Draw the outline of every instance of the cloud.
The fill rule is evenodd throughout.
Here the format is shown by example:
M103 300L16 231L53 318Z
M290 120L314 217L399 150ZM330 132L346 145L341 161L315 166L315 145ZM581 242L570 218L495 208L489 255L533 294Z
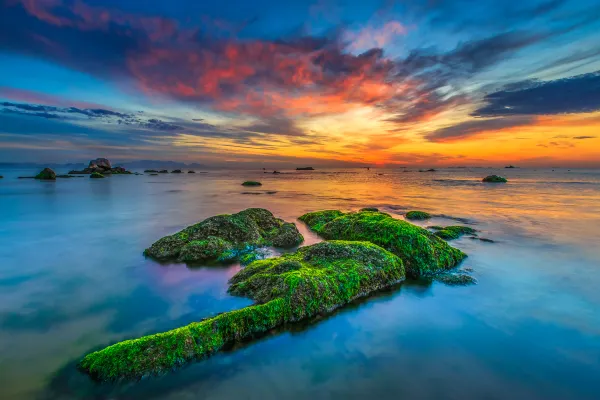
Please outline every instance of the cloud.
M593 139L597 137L595 136L576 136L572 138L578 140Z
M523 82L521 87L514 90L506 89L485 96L484 100L487 104L474 112L473 116L485 117L519 115L546 115L576 113L588 113L600 110L600 71L562 79L538 82L534 81Z
M505 129L529 125L535 122L535 118L528 116L518 116L518 117L472 120L436 130L426 135L425 139L432 142L450 142L477 136L483 133L497 131Z

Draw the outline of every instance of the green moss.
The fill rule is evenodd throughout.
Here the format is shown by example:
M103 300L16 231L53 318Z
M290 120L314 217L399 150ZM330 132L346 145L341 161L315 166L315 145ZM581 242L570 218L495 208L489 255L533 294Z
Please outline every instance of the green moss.
M393 218L389 214L372 212L344 213L338 211L328 210L304 214L299 219L304 222L313 230L326 239L370 241L397 255L403 260L407 270L407 275L414 278L431 275L453 268L459 264L466 256L463 252L450 246L445 242L427 230L404 221Z
M481 181L485 182L490 183L506 183L507 181L507 179L503 177L496 175L491 175L486 177Z
M260 182L254 181L246 181L241 184L244 186L261 186L262 184Z
M430 219L431 215L428 213L421 211L410 211L406 213L405 217L410 220L423 220Z
M443 239L448 240L452 240L457 239L466 234L476 235L476 230L472 228L463 226L448 226L442 228L435 233L435 235Z
M250 253L255 249L262 246L293 247L301 243L303 238L295 225L274 217L268 210L257 208L251 208L232 215L220 215L209 218L197 224L190 226L175 234L160 239L144 252L146 256L165 261L177 261L190 263L205 262L224 262L236 259L245 254Z
M104 178L104 175L101 174L97 172L93 172L90 176L90 178L97 179Z
M163 373L190 361L207 357L220 350L227 344L253 337L285 323L297 321L334 310L360 297L366 296L375 291L391 286L405 279L403 263L398 257L371 243L358 242L329 241L302 248L295 253L276 258L256 261L234 276L231 280L230 293L237 295L246 296L256 301L256 305L229 312L174 330L118 343L84 357L79 366L97 380L137 379L150 375Z

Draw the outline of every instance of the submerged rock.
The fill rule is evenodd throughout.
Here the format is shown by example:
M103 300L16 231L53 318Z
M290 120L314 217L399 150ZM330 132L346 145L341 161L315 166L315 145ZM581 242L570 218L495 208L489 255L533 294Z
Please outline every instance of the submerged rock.
M452 273L442 274L435 277L435 280L443 283L449 286L463 286L475 284L477 283L477 280L473 277L465 273L455 272L457 273Z
M171 173L182 173L182 170L178 169L174 169L176 170L171 171Z
M242 183L242 186L261 186L262 184L262 183L255 181L246 181Z
M160 170L159 173L168 173L168 170Z
M34 178L40 180L56 180L56 174L52 169L48 168L45 168L37 174Z
M195 171L193 170L189 170L188 173L195 173Z
M90 178L94 179L98 179L105 178L105 176L104 175L97 172L93 172L90 176Z
M313 230L326 239L368 241L380 246L400 257L406 266L407 275L413 278L424 276L430 276L456 267L466 256L462 251L450 246L444 241L427 230L402 220L396 219L385 213L377 212L368 212L346 213L336 210L326 210L306 214L298 218Z
M312 167L300 167L296 168L296 170L301 171L305 170L309 171L316 170Z
M507 181L507 179L503 177L496 175L491 175L484 178L483 178L482 182L491 183L506 183Z
M123 379L139 379L146 376L164 373L193 360L209 357L229 344L248 339L281 325L328 313L358 298L367 296L378 290L387 288L405 279L405 273L402 260L393 254L368 242L331 241L304 247L294 253L275 258L256 261L235 275L231 280L230 293L251 298L257 303L239 310L228 312L170 331L118 343L85 356L78 366L96 380L107 381Z
M145 172L143 173L158 173L158 171L156 170L151 169L147 169L143 171Z
M162 238L144 251L145 255L158 260L169 261L177 261L190 263L207 262L225 262L237 259L242 254L251 252L255 249L262 246L292 247L301 243L304 239L295 225L274 217L272 213L265 209L251 208L235 214L218 215L186 228L178 233Z
M410 211L406 213L405 217L410 220L423 220L430 219L431 215L428 213L421 211Z
M476 235L477 231L472 228L464 226L449 226L445 227L431 226L430 229L436 230L435 235L445 240L452 240L457 239L464 235Z

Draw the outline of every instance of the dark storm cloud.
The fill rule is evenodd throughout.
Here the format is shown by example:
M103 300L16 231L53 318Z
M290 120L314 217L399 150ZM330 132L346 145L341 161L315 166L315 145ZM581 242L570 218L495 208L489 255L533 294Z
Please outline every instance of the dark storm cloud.
M578 140L593 139L597 137L595 136L576 136L572 138Z
M474 112L473 116L484 117L519 115L545 115L594 112L600 110L600 71L557 80L537 82L533 81L525 82L520 89L512 90L502 90L485 96L484 100L487 104Z
M535 117L523 116L517 116L519 117L501 118L482 120L473 120L464 122L434 131L425 136L426 139L433 142L449 142L476 136L484 132L529 125L535 121Z

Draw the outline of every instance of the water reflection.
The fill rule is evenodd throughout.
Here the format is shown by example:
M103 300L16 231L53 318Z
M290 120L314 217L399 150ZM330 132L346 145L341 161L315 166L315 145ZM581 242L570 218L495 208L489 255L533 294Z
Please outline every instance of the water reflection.
M600 249L594 245L600 238L600 173L596 171L557 171L450 169L431 173L361 170L266 173L259 171L211 171L207 173L155 176L114 176L102 180L72 179L52 183L11 179L19 173L4 170L0 190L0 359L0 398L373 398L523 398L593 398L600 390L596 377L600 372L600 291ZM75 370L76 361L87 352L124 339L167 330L219 313L251 304L250 300L227 295L227 280L241 268L236 264L221 267L164 265L143 258L142 250L159 238L212 215L239 211L248 207L264 207L290 222L305 212L323 209L353 210L374 206L401 219L404 212L416 208L436 215L422 225L469 224L497 243L486 243L463 238L452 243L470 255L463 266L473 268L479 285L465 288L449 288L437 283L413 282L348 307L313 323L288 326L260 339L168 375L137 384L97 385ZM482 185L481 176L497 173L508 174L508 185ZM244 195L241 181L262 180L261 195ZM306 245L320 240L299 223Z

